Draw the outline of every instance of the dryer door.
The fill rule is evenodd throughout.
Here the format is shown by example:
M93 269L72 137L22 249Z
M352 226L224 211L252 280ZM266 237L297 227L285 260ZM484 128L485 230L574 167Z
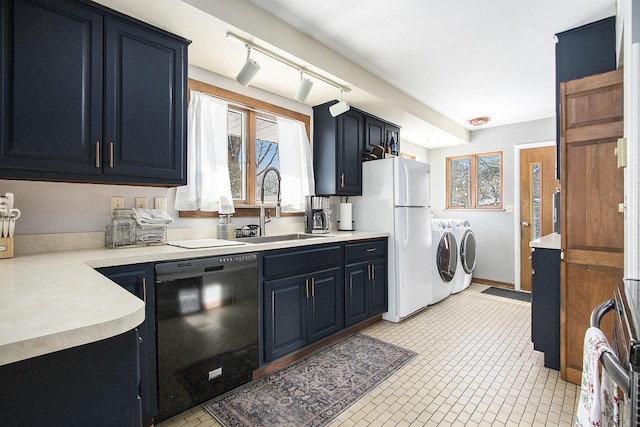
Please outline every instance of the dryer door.
M470 230L466 230L462 238L460 247L461 259L461 264L466 274L471 274L475 267L476 259L476 241L473 232Z
M443 281L447 283L453 279L457 268L457 257L458 251L455 237L451 232L447 231L442 234L439 242L436 254L436 261L439 274Z

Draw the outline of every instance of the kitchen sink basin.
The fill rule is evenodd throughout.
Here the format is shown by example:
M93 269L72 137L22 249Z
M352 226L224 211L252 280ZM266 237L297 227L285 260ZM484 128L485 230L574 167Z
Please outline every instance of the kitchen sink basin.
M267 236L261 236L241 238L235 240L248 243L255 243L253 244L275 242L290 241L311 239L324 237L323 235L311 234L294 233L292 234L275 235Z

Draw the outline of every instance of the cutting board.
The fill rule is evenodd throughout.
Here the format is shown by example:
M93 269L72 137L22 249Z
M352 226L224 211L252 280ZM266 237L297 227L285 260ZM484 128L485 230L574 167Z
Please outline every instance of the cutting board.
M246 245L246 243L237 241L230 240L216 239L193 239L195 240L191 240L171 241L166 243L169 245L189 249L193 249L210 248L228 246L235 246Z

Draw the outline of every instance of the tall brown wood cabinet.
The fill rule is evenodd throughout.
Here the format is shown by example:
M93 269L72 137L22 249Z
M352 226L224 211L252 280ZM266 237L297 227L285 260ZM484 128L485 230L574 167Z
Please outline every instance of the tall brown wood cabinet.
M623 213L619 213L619 204L623 202L623 170L618 168L614 151L617 139L623 136L623 75L622 69L566 82L561 84L561 186L562 190L561 211L563 215L561 244L564 260L561 271L561 378L579 385L581 380L584 335L589 326L590 312L601 302L613 296L614 287L623 277ZM607 315L600 326L610 340L611 322Z

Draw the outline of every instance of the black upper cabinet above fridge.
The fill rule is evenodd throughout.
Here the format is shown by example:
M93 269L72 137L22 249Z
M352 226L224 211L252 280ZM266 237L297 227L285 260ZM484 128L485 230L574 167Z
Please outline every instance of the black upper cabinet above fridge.
M189 41L85 0L6 0L0 8L0 17L2 21L2 66L0 130L0 178L163 185L182 185L186 183L186 109L187 49Z
M329 107L338 101L331 101L314 107L314 125L313 154L315 185L316 194L326 196L332 195L345 196L362 195L362 159L364 154L370 153L373 147L380 145L387 148L392 138L399 153L400 127L352 107L346 112L334 117L329 112Z

